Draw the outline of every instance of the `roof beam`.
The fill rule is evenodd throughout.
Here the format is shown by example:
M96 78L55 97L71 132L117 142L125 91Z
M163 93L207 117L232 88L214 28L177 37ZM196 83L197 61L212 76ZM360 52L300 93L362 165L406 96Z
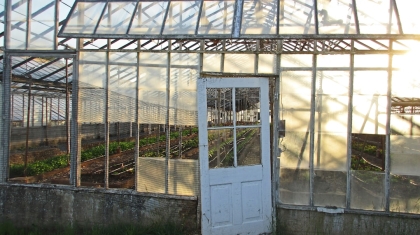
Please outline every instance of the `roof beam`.
M39 80L37 79L33 79L27 76L19 75L14 75L13 73L12 78L12 82L30 84L28 83L32 83L32 85L37 85L46 87L50 87L64 89L66 88L66 84L64 83L60 83L48 81ZM2 82L3 78L3 75L0 75L0 79Z

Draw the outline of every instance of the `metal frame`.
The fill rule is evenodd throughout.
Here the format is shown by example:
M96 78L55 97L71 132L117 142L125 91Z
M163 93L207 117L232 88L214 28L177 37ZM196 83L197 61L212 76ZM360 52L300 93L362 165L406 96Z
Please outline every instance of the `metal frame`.
M277 1L277 5L276 34L241 34L241 29L244 0L235 0L234 14L232 21L232 30L231 34L206 34L202 35L198 34L198 29L200 21L203 4L205 0L201 0L200 7L194 32L194 34L190 34L164 35L165 24L171 7L171 1L169 0L165 13L159 35L135 34L129 34L130 27L125 34L96 34L96 30L101 20L107 6L110 1L108 0L97 1L87 0L76 0L71 11L58 35L60 37L87 38L113 38L117 39L121 38L130 39L158 39L192 39L197 38L216 39L241 38L256 39L260 38L265 39L287 39L291 38L306 39L336 39L340 38L353 39L369 39L373 38L388 39L419 38L419 35L404 35L402 29L402 23L399 14L396 1L390 0L390 10L388 13L391 19L394 12L400 32L398 35L392 34L375 35L367 34L361 34L356 2L356 0L352 0L350 6L353 12L353 16L355 20L356 34L319 34L318 0L314 0L312 6L304 5L310 8L311 13L308 15L308 19L305 25L310 25L311 20L310 18L314 17L315 34L307 34L307 31L303 34L278 34L280 29L280 19L279 15L282 10L280 1ZM65 30L69 19L72 15L74 11L74 6L82 2L101 2L106 3L99 18L93 34L66 33ZM133 9L133 14L127 26L131 27L138 4L143 0L131 0L131 3L136 3L136 8ZM113 2L118 2L118 0L114 0Z
M390 0L392 11L396 16L400 34L361 34L356 6L356 0L352 0L352 5L357 34L347 35L320 35L316 26L317 33L313 35L296 35L292 34L270 35L241 35L241 28L242 13L244 0L237 0L235 6L232 33L227 35L198 35L198 29L204 1L201 1L199 14L195 31L195 35L163 35L166 20L171 6L169 1L159 35L130 35L129 31L135 12L132 17L126 34L120 35L100 34L67 34L63 32L68 20L64 24L60 31L59 36L68 37L58 42L58 38L54 38L54 50L24 50L30 47L29 42L31 30L30 24L31 14L29 1L27 11L27 19L28 25L25 35L25 47L21 49L9 49L12 25L9 19L13 7L9 1L5 1L5 10L4 14L6 19L5 30L3 34L5 47L4 54L1 58L3 63L2 90L3 99L1 129L1 137L0 182L8 182L8 165L10 142L10 133L11 105L10 99L12 92L11 83L16 75L11 73L13 69L42 56L46 56L73 59L71 138L71 164L70 179L71 185L76 187L80 186L81 128L79 121L79 92L78 81L80 52L107 52L107 88L110 80L109 65L113 65L109 58L109 52L137 52L137 61L132 63L137 65L137 78L139 78L140 52L164 53L168 56L166 66L167 72L166 103L167 111L165 121L165 129L167 138L166 153L165 192L168 192L169 127L169 112L171 53L198 53L200 57L199 66L200 74L204 74L203 69L203 53L214 54L221 54L221 73L206 73L207 76L221 77L234 76L260 76L275 77L274 106L274 120L273 130L277 130L280 112L279 103L281 80L281 73L285 71L312 71L310 131L310 191L309 206L295 206L282 204L279 200L279 194L278 190L281 183L278 178L273 177L273 200L279 208L315 210L313 195L314 187L315 104L316 88L316 71L350 71L347 137L347 158L346 201L345 212L387 215L392 214L404 214L389 212L390 186L390 114L393 100L391 94L393 55L403 54L408 51L394 49L396 44L404 44L404 40L420 40L420 35L414 34L404 34L397 5L395 0ZM350 209L351 185L351 145L351 134L353 91L352 87L355 70L382 70L388 72L387 111L386 136L385 179L384 183L386 203L384 212L372 212ZM277 67L274 74L258 74L258 58L259 54L275 54L277 66L281 63L281 54L312 54L312 66L306 67ZM254 74L230 74L224 72L224 58L225 54L255 54ZM388 67L378 68L354 68L354 56L363 54L381 54L389 56ZM345 68L323 68L317 67L317 55L346 54L350 56L350 66ZM280 168L280 160L276 159L281 153L277 141L272 142L272 166L273 176L279 176ZM88 35L88 40L78 39L77 48L73 50L58 50L58 46L71 38L87 37ZM137 79L136 100L136 146L138 155L139 117L139 84ZM55 0L55 25L54 32L58 31L59 24L58 19L59 0ZM31 57L12 67L11 57ZM85 47L99 43L103 38L107 38L106 43L100 44L97 49L86 49ZM111 49L112 44L128 40L124 45L117 49ZM65 77L52 81L36 81L55 83L59 87ZM78 2L98 2L77 0L69 13L73 14ZM105 118L107 133L109 133L108 110ZM64 68L58 68L56 71L46 74L44 78L49 77ZM50 67L50 64L43 64L36 69L39 70ZM279 137L277 131L273 131L272 138L276 141ZM137 44L136 49L125 49L132 44ZM101 17L102 18L109 1L106 1ZM109 137L107 141L107 156L109 156ZM319 25L317 13L315 19L315 26ZM140 184L136 173L136 187ZM108 180L105 176L105 184L108 189ZM142 0L137 0L135 10ZM280 12L280 3L277 13L278 20ZM417 219L420 215L409 215ZM278 23L275 31L279 32ZM110 98L106 97L107 105ZM316 2L313 7L317 10ZM388 41L387 45L381 41ZM23 79L28 77L19 77Z

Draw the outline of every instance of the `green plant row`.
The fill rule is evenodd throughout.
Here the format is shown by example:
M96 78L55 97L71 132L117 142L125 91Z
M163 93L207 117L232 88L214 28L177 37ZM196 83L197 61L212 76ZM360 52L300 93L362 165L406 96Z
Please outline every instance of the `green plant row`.
M62 168L68 166L68 155L60 155L51 158L34 162L27 165L26 176L32 176L37 175L57 169ZM81 162L85 161L105 155L105 143L88 149L81 152ZM119 147L121 151L126 151L135 147L135 142L131 141L126 142L111 142L109 145L109 153L113 154L117 153ZM24 164L12 164L10 167L10 173L12 177L24 176ZM152 144L157 142L157 137L148 137L140 140L140 146L148 144ZM170 134L172 139L178 138L180 132L174 132ZM182 135L188 135L191 131L188 129L182 131ZM198 128L192 128L191 133L198 133ZM164 141L166 139L165 135L160 136L160 141Z
M184 140L182 143L182 150L194 148L197 148L198 146L198 136L195 137L195 138L187 140ZM164 150L163 150L158 154L156 150L151 150L144 153L141 153L141 157L163 157L166 155L166 151Z
M353 156L351 160L351 169L354 170L372 171L381 171L381 169L377 167L373 166L367 162L362 158L360 158Z
M371 155L376 155L377 148L378 147L373 145L367 144L365 144L358 142L353 141L352 144L352 148L365 153ZM382 150L379 150L381 154L382 154Z
M27 176L31 176L41 174L45 172L51 171L55 169L62 168L68 166L68 155L60 155L51 158L34 162L27 165L27 169L26 174ZM13 176L23 176L24 174L24 165L22 164L12 164L10 167L10 175Z

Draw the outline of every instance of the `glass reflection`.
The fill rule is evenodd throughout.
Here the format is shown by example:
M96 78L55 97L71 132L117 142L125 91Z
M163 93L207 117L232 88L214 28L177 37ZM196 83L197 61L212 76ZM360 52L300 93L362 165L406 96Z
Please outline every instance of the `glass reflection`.
M236 125L255 125L259 123L260 115L259 110L260 112L260 102L259 104L260 96L260 88L236 88L235 91Z
M209 148L208 152L209 158L209 168L231 167L234 166L234 143L233 128L228 129L208 130L208 144Z
M239 166L250 165L254 165L261 164L261 149L260 132L260 128L238 128L236 131L237 158L237 163Z
M232 101L232 88L207 88L207 101L208 123L208 127L232 126L233 122Z

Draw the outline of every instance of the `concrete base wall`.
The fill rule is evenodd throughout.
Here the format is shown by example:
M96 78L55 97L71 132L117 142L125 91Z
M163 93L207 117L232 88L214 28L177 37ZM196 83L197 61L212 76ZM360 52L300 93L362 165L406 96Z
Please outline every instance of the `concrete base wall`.
M277 212L277 229L276 234L310 235L315 234L326 234L330 235L343 234L349 235L353 234L357 235L366 234L376 234L380 235L385 234L420 234L420 218L416 218L402 215L372 215L356 213L340 213L336 214L305 210L283 209L278 207Z
M43 225L67 225L71 224L84 225L108 225L116 223L125 224L141 224L146 225L155 221L165 221L170 220L182 223L195 231L197 227L197 200L193 197L181 197L158 195L147 195L136 192L132 190L110 190L86 188L76 188L68 186L0 184L0 220L8 219L15 224L21 226L28 226L32 224Z

